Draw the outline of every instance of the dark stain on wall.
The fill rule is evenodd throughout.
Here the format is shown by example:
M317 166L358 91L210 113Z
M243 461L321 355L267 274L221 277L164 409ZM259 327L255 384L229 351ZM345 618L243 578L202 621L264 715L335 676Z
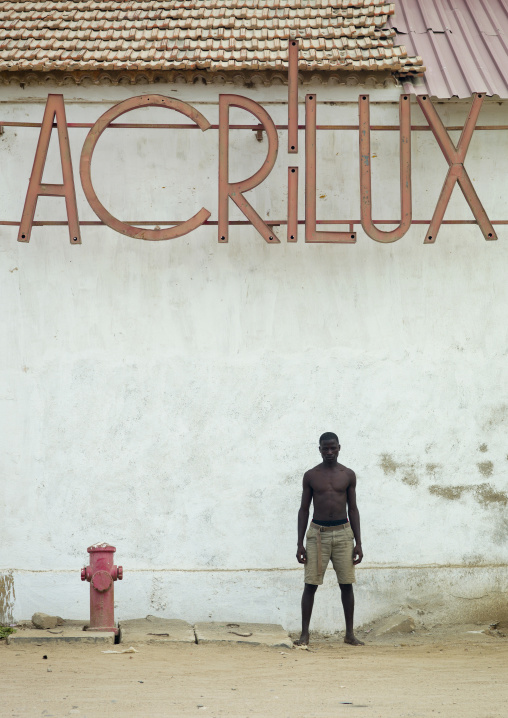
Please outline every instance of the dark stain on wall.
M401 465L394 461L392 457L386 453L381 456L381 460L380 464L385 474L392 474L396 472L396 471Z
M484 483L473 485L456 485L448 486L435 483L427 487L429 493L449 501L455 501L460 499L466 494L472 495L478 503L485 507L494 505L503 506L508 505L508 494L497 489L489 483ZM381 454L380 466L386 475L393 475L398 474L397 478L410 487L417 487L421 484L417 473L417 464L409 462L397 462L390 454ZM489 477L493 474L494 466L492 461L486 461L477 463L478 469L483 476ZM425 468L427 474L436 479L436 473L442 468L440 464L426 463ZM479 447L482 452L488 448L485 443Z
M486 443L482 443L479 447L479 451L484 453L487 452L488 448L488 447Z
M508 518L503 514L502 516L498 517L496 522L494 525L492 535L493 541L499 544L504 544L508 543ZM507 602L507 609L508 607L508 600Z
M485 427L487 430L498 426L503 424L508 423L508 404L501 404L491 410L489 419L485 423Z
M447 486L433 485L429 487L429 492L432 494L448 500L457 500L461 498L464 493L472 493L474 497L481 505L488 506L493 504L497 504L505 506L508 504L508 493L496 490L491 484L484 483L474 486L456 485L458 486Z
M491 484L481 484L474 488L474 492L477 499L481 504L486 505L497 503L506 506L508 503L508 493L496 490Z
M431 485L428 490L432 494L450 500L456 500L461 498L462 494L472 488L467 486L461 485L455 486L451 486Z
M416 486L420 483L415 471L415 463L398 463L388 454L383 454L381 457L380 465L386 475L395 474L398 470L402 470L403 474L401 480L406 484L412 486Z
M418 486L419 482L419 480L414 471L415 470L409 469L402 478L402 481L406 484L410 486Z
M481 462L477 464L478 468L480 472L483 476L488 477L492 475L493 471L493 465L492 461L484 461L486 462Z

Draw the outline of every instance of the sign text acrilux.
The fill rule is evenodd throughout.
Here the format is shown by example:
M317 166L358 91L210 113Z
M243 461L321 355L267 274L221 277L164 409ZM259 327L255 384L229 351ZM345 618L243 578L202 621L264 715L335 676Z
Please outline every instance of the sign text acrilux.
M279 145L276 126L267 111L258 103L241 95L221 93L219 100L218 217L218 242L228 242L229 220L229 199L234 202L267 243L279 243L280 239L246 199L243 193L256 187L268 177L276 161ZM81 237L63 94L49 94L46 105L18 234L18 241L29 242L39 196L57 196L65 199L71 244L80 244ZM100 136L115 119L132 110L152 106L172 109L188 117L204 132L212 127L204 115L191 105L169 96L152 94L133 97L114 106L103 114L91 129L83 145L80 161L81 182L87 200L99 219L116 231L131 237L149 240L165 240L188 234L208 220L212 214L204 206L193 216L177 225L160 229L146 229L127 224L114 216L102 205L93 187L91 176L93 153ZM425 96L416 98L448 163L449 167L424 243L434 243L456 182L460 187L486 240L498 238L469 177L464 162L484 98L479 93L474 98L458 144L454 144L429 98ZM411 116L409 95L401 95L399 103L400 131L400 177L401 221L392 231L381 230L374 225L372 217L369 96L361 93L358 98L359 112L359 144L361 223L367 235L378 242L393 242L403 237L411 226L412 217L411 166ZM231 107L241 108L255 116L268 137L268 151L262 166L250 177L238 182L229 182L229 116ZM316 94L307 94L305 105L305 242L355 243L356 232L317 230L316 213ZM287 241L296 242L298 220L298 168L288 166ZM55 124L58 134L63 184L46 184L42 180L52 129ZM291 86L288 108L288 153L297 152L298 106L291 98Z

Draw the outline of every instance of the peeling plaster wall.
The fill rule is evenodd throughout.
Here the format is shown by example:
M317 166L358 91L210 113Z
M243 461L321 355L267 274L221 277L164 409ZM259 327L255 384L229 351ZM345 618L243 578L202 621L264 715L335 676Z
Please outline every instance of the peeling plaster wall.
M14 585L14 580L12 571L0 574L0 624L8 623L14 619L12 614L15 596Z
M203 227L185 237L158 243L135 241L103 227L82 227L82 246L70 246L66 227L35 227L29 245L16 243L17 227L0 227L1 372L0 399L3 520L0 525L0 607L4 620L28 618L36 609L77 619L88 615L88 588L78 578L89 545L99 540L114 543L126 577L115 586L118 619L156 613L190 620L217 619L275 621L297 628L303 571L296 563L296 520L303 471L318 462L317 437L330 429L341 437L341 461L356 470L365 552L356 590L359 624L410 603L449 619L473 615L487 619L506 602L508 423L508 282L508 229L498 225L499 241L486 243L476 225L442 226L435 246L423 246L426 225L415 225L401 241L383 246L366 237L359 226L357 245L307 245L301 227L298 244L286 244L284 226L276 228L282 244L269 247L252 228L231 226L229 245L218 245L216 227ZM99 141L92 176L100 199L115 215L127 220L183 220L205 205L216 219L217 131L109 130ZM318 218L359 218L357 134L318 133ZM490 219L508 219L508 131L477 132L465 162ZM1 219L20 220L38 135L35 129L7 128L0 138L2 165ZM448 167L430 131L413 133L414 219L430 219ZM399 217L398 133L373 133L374 218ZM271 177L246 196L262 217L286 218L286 165L301 164L300 215L303 219L304 132L300 132L300 155L286 155L286 134L281 132L279 158ZM64 88L68 122L95 121L111 104L154 87ZM0 120L41 121L49 88L1 89ZM317 87L319 123L356 124L358 88ZM242 179L259 168L267 148L250 132L231 131L231 181ZM313 628L330 631L343 626L335 579L329 574L316 602ZM161 85L157 91L192 103L212 122L217 122L217 88ZM398 91L370 90L372 124L396 124ZM264 105L277 123L285 123L285 87L241 91ZM70 129L80 220L95 220L79 185L79 155L87 130ZM507 124L507 103L486 102L479 124ZM41 198L35 219L65 219L62 199ZM181 116L152 109L124 116L124 121L180 122ZM463 125L467 103L437 106L446 123ZM473 218L456 186L446 218ZM61 182L55 138L50 146L45 182ZM234 110L231 121L253 123L250 115ZM415 105L412 124L426 124ZM231 202L230 219L243 219Z

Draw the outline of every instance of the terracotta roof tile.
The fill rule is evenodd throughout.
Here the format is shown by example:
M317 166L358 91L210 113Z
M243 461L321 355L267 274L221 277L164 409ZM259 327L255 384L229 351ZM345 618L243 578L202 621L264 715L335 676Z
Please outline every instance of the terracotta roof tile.
M301 70L382 69L397 71L403 69L405 75L422 73L424 69L420 57L408 57L403 46L394 51L395 30L386 24L395 6L382 0L69 0L58 2L34 2L2 0L0 4L0 71L12 70L122 70L128 67L172 69L241 70L271 70L287 68L287 42L290 37L301 38Z

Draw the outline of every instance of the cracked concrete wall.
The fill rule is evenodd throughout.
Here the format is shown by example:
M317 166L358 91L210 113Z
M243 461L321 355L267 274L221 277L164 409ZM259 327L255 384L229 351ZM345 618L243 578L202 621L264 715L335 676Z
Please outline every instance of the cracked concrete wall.
M78 578L90 544L106 540L117 546L117 562L125 566L125 581L116 585L117 617L130 618L151 613L194 621L208 618L281 622L290 629L298 626L302 570L296 564L296 519L303 471L318 462L317 438L323 430L335 430L342 440L342 462L356 470L366 560L358 574L358 621L365 622L408 603L431 606L454 621L473 602L476 614L493 612L506 588L507 504L508 338L507 228L498 225L499 241L486 243L476 225L443 225L435 246L423 246L425 226L416 224L402 240L391 245L376 244L359 230L357 245L324 245L288 244L280 227L281 245L267 246L252 228L231 227L229 245L218 245L214 226L169 242L143 243L94 226L82 227L83 245L70 247L65 227L35 227L30 245L17 244L15 227L0 227L1 298L3 307L0 400L3 507L6 518L0 525L1 573L12 577L2 608L5 617L26 618L38 609L76 619L88 615L88 589ZM101 202L123 219L183 219L205 205L216 218L217 133L111 130L99 142L92 173ZM357 135L343 132L318 136L318 216L324 219L359 217ZM508 132L475 132L465 163L491 220L508 218ZM19 220L38 135L33 129L7 128L0 141L5 189L0 196L0 218ZM414 217L430 219L448 167L430 131L413 134ZM374 217L398 217L398 133L373 133ZM108 106L134 94L131 88L66 88L68 122L95 121ZM279 158L271 178L247 196L263 217L285 218L287 165L299 163L286 155L282 132ZM356 124L358 88L314 87L318 97L318 123ZM48 88L1 88L0 120L40 121ZM267 148L253 133L232 131L231 181L242 179L260 166ZM332 574L318 594L314 626L325 631L342 626L341 610ZM214 123L217 117L217 88L169 86L158 90L192 103ZM373 123L396 124L398 89L370 90ZM285 87L241 90L266 107L277 123L285 123ZM95 220L79 187L77 166L86 129L70 131L81 220ZM446 123L461 126L468 111L465 102L437 106ZM62 199L42 198L36 218L64 219ZM486 102L480 122L506 124L506 103ZM469 220L472 214L456 187L446 216ZM45 182L60 182L56 148L51 145ZM126 121L172 121L156 110L124 117ZM303 136L301 132L301 214L303 218ZM232 122L251 122L251 118L234 111ZM412 124L426 124L415 107ZM231 220L242 218L232 205Z

